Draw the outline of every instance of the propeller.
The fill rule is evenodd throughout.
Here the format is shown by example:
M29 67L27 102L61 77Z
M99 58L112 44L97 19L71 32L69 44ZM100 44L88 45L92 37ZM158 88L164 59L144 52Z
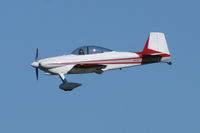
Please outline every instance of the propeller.
M36 68L36 78L38 81L38 68Z
M36 55L35 60L37 63L38 59L38 47L36 50Z
M35 61L30 65L35 68L36 72L36 78L38 81L38 71L39 67L38 56L38 47L36 50L36 54Z
M37 47L36 52L35 62L38 62L38 49ZM38 81L38 67L36 67L35 71L36 69L36 78Z

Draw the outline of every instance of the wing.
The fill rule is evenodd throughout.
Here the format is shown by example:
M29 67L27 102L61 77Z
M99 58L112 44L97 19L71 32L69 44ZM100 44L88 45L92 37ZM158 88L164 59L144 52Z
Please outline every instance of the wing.
M55 67L57 68L48 69L48 71L49 71L54 74L58 74L61 73L66 74L76 65L64 65L66 66Z

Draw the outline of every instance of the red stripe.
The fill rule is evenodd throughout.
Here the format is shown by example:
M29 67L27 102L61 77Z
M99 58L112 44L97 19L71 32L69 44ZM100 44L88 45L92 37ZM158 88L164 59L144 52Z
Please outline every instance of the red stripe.
M96 63L82 64L76 64L76 66L94 66L101 65L114 64L141 64L141 62L128 62L124 63Z
M67 65L74 64L78 64L82 65L85 64L83 65L88 64L95 65L108 64L137 64L142 62L115 62L101 63L90 63L84 62L86 63L82 62L84 63L78 62L76 63L50 63L53 64L62 64Z
M144 48L143 51L144 53L147 52L148 48L150 35L149 35Z
M104 61L110 61L119 60L123 60L136 59L140 59L140 57L137 57L133 58L125 58L117 59L113 59L101 60L92 61L88 61L86 62L91 62Z
M142 62L115 62L117 63L113 62L109 62L111 63L86 63L83 65L88 64L95 65L108 64L138 64Z
M138 59L142 59L139 57L135 57L137 58L128 58L116 59L102 60L88 61L77 62L63 63L49 63L54 65L57 64L67 64L65 65L70 64L79 64L92 62L96 62L107 61L112 61L121 60L125 60ZM119 64L123 62L117 62L114 64ZM104 63L105 64L109 64L109 62L105 62L107 63ZM126 62L122 63L125 64L126 64ZM102 64L103 64L103 63L99 63Z

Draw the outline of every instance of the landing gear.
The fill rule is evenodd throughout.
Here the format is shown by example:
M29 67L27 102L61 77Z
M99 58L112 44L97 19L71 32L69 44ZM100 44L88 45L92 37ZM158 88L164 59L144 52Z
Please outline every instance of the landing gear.
M81 84L77 83L70 82L67 82L60 84L59 88L65 91L71 91L75 88L81 86Z
M82 84L70 82L67 81L64 74L60 73L58 74L61 79L63 83L61 84L60 84L59 88L65 91L71 91L75 88L81 86Z

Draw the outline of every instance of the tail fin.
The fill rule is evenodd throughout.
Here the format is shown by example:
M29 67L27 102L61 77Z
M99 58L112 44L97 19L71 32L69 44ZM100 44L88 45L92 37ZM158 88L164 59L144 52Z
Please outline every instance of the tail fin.
M155 32L151 32L149 36L143 51L142 53L145 54L150 54L161 53L165 54L170 55L167 44L164 33Z

